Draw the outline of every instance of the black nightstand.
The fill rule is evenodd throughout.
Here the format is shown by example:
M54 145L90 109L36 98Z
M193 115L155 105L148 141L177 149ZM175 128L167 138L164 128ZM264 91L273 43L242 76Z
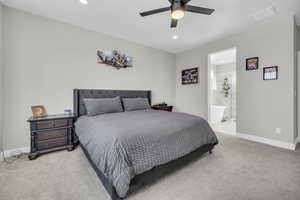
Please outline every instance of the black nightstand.
M49 116L38 118L34 118L32 117L27 120L30 124L31 144L31 148L30 153L27 157L31 160L35 159L41 154L59 150L66 149L69 151L73 150L75 145L74 142L75 138L74 129L73 122L74 124L74 115L47 115Z
M173 108L173 106L162 106L156 105L151 107L153 108L151 109L157 110L161 110L165 111L172 112Z

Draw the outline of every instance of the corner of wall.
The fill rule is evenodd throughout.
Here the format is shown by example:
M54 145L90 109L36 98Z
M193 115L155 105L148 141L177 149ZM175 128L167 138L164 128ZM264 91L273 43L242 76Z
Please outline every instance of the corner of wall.
M294 61L294 94L294 116L294 140L295 142L298 136L298 128L299 126L298 121L299 123L298 114L298 106L299 108L298 101L298 78L297 80L298 75L297 58L297 52L298 32L295 15L293 18L293 30L294 28L293 37L293 49L294 53L293 57Z
M1 2L0 3L0 153L3 149L3 114L2 115L3 107L3 71L3 67L4 69L3 62L3 6Z
M300 25L298 26L297 24L297 51L300 51Z

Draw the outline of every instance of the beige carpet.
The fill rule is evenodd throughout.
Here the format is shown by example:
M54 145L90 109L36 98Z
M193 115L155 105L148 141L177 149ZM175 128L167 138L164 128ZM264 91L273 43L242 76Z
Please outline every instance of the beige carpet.
M219 134L220 145L217 146L212 155L206 155L182 169L168 176L161 179L154 184L140 190L127 199L132 200L300 200L300 151L294 152L247 141L224 135ZM109 198L93 170L89 164L80 148L78 148L72 152L63 151L42 156L34 161L29 161L25 158L20 159L11 164L0 163L0 200L108 200Z

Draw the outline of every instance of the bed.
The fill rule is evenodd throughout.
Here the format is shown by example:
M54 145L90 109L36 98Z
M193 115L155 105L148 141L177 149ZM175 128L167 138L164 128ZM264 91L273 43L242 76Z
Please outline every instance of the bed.
M74 113L77 119L75 126L75 131L79 139L81 148L94 169L105 188L113 200L123 199L129 194L146 184L152 183L155 179L165 175L185 165L196 157L211 151L218 142L216 136L206 121L199 117L183 113L171 113L163 111L158 111L150 109L146 110L137 110L129 112L110 113L89 117L86 114L86 109L84 103L84 99L94 99L120 97L121 98L147 98L151 105L151 91L106 90L82 89L74 89Z

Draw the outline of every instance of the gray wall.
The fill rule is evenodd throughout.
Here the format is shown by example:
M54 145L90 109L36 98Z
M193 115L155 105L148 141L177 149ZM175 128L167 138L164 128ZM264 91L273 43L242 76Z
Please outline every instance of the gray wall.
M3 40L2 28L3 22L2 24L3 16L2 18L3 12L3 7L1 1L0 4L0 153L3 146L2 143L2 125L3 127L2 118L2 106L3 88L3 83L2 85L3 79Z
M5 78L4 125L4 149L10 149L29 146L29 127L26 121L31 114L31 105L44 105L49 113L62 113L65 108L72 108L72 88L95 88L118 89L145 89L153 91L153 103L165 101L171 104L175 103L175 55L169 53L115 38L95 32L91 32L80 28L26 13L13 9L4 7L4 16ZM134 58L134 68L117 70L109 66L98 64L96 58L96 50L111 50L118 49Z
M298 130L296 136L297 138L298 136L298 143L300 143L300 132L299 134L300 130L300 100L299 96L300 92L300 82L298 79L297 87L298 93L297 97L298 95L298 106L297 104L298 108ZM298 77L300 77L300 68L299 70L300 66L300 51L298 51L297 56L297 65Z
M300 119L300 100L299 96L300 92L300 82L298 79L299 76L300 78L300 69L299 71L300 64L299 66L300 59L299 61L300 57L298 55L298 51L300 51L300 27L297 27L296 22L294 27L295 35L294 33L295 41L295 71L298 73L295 73L295 83L296 87L295 89L297 92L296 98L297 102L296 107L297 113L296 111L295 116L297 119L297 123L298 121L296 128L297 128L295 134L295 138L297 139L299 135Z
M286 142L294 144L295 122L294 110L295 106L294 91L294 75L295 71L294 64L294 20L293 16L277 16L262 22L258 22L256 26L251 26L251 28L245 32L228 38L216 41L182 53L178 54L176 58L177 71L176 98L176 105L178 110L202 116L207 118L208 107L207 104L207 76L208 78L207 68L208 54L234 47L237 47L237 132ZM181 70L190 67L199 67L200 71L200 82L196 85L181 85L180 78ZM279 65L279 80L275 81L263 81L263 67L273 66ZM260 68L256 71L245 71L245 58L259 56L260 60ZM282 128L282 134L276 134L274 128Z
M297 50L300 51L300 28L298 25L297 29L298 33L297 31Z
M31 114L30 106L40 104L45 105L49 114L60 113L67 108L72 108L72 88L143 89L152 89L154 103L165 101L171 104L175 102L175 93L177 110L207 117L207 54L237 46L238 55L237 64L237 110L238 132L289 142L293 142L295 135L294 111L295 107L293 75L295 71L294 64L293 27L294 23L292 17L278 17L258 25L247 32L207 44L176 56L176 73L174 55L158 50L83 29L19 11L11 8L4 7L0 12L4 13L4 67L0 84L4 82L4 92L0 91L0 95L4 94L4 149L10 149L29 146L29 128L26 120ZM96 63L96 51L118 49L134 57L134 69L116 70L110 67ZM180 81L180 71L185 68L193 67L198 66L200 70L200 81L199 85L181 86ZM262 81L262 67L279 65L279 81ZM245 59L253 56L260 56L260 70L251 72L245 72ZM282 128L282 134L274 134L276 127ZM298 37L298 49L300 50L300 37ZM174 86L176 80L176 91Z

